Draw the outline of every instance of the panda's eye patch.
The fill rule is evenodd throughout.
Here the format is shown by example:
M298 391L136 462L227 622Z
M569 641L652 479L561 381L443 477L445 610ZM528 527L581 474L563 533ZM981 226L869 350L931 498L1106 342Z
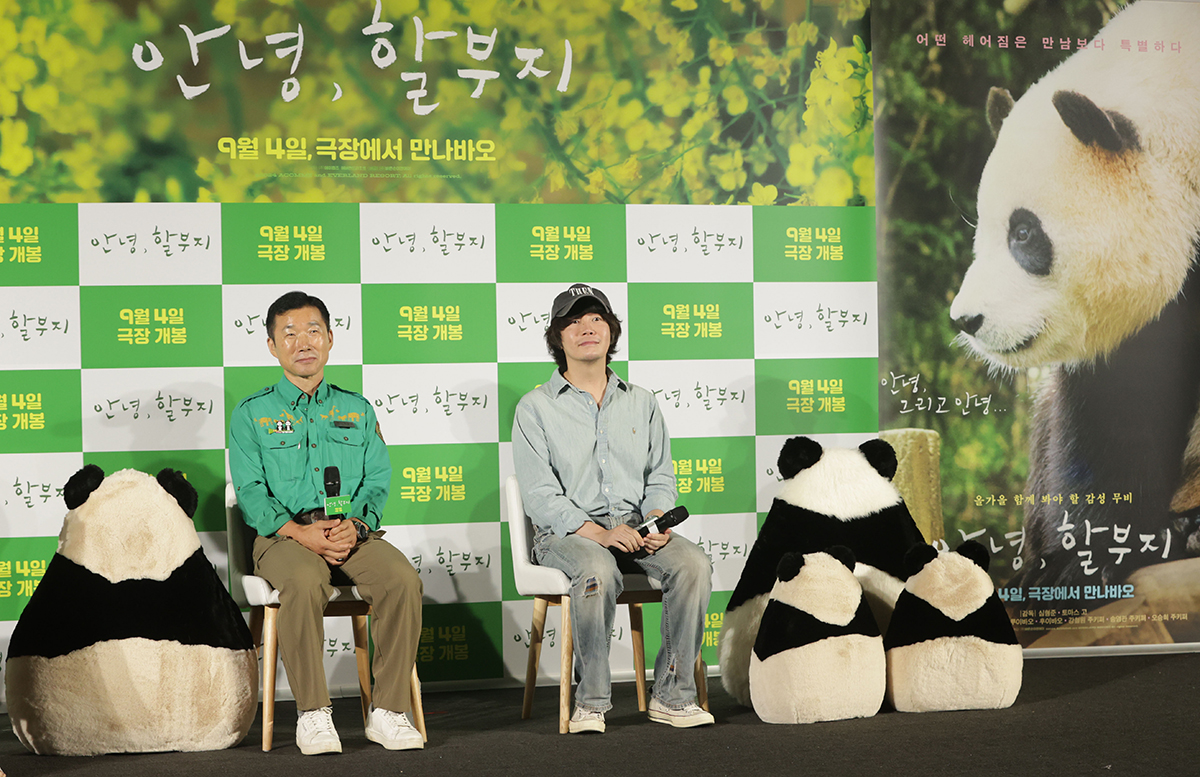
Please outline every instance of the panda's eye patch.
M1053 247L1049 238L1045 233L1037 216L1027 209L1019 208L1011 213L1008 234L1008 247L1013 257L1024 270L1033 275L1044 276L1050 273L1053 262Z

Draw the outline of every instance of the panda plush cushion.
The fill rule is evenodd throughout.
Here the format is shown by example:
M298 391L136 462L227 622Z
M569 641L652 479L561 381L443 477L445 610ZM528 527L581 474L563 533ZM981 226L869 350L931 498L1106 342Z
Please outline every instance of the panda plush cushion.
M6 667L7 705L14 732L27 748L39 754L88 755L116 752L189 751L232 747L246 736L257 708L257 658L251 637L240 612L201 549L191 518L197 508L197 494L180 473L166 468L156 478L127 468L106 478L99 468L90 464L71 478L63 491L68 508L57 551L12 633Z
M855 560L851 550L837 545L825 553L785 555L779 563L778 575L762 617L749 668L750 693L756 714L767 723L806 723L871 716L878 712L884 699L886 672L883 641L854 573Z
M874 438L855 449L825 448L809 437L794 437L785 442L778 460L779 472L785 479L764 523L729 602L719 638L720 662L723 686L743 705L751 705L748 675L751 652L781 558L788 552L815 553L836 545L848 546L857 560L855 571L880 628L885 630L890 610L903 587L905 554L913 545L925 543L901 496L891 480L897 468L896 452L885 442Z
M988 552L979 542L967 541L955 551L941 552L927 545L914 547L906 558L911 574L896 605L884 643L887 654L888 699L897 711L920 711L1003 708L1012 705L1021 687L1023 662L1022 651L1006 611L987 573Z

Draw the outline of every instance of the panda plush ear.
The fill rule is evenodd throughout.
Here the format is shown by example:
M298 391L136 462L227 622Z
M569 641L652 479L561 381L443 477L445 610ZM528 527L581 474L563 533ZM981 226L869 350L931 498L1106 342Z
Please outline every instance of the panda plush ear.
M64 500L69 510L73 510L82 505L99 486L105 477L104 471L96 465L88 464L71 476L64 487L63 494Z
M1116 112L1103 110L1084 95L1075 92L1060 90L1053 95L1052 102L1064 122L1080 142L1090 146L1094 145L1113 153L1121 153L1128 150L1141 150L1136 128L1127 118Z
M826 553L838 560L852 572L856 565L856 559L853 552L849 547L841 545L835 545L826 549Z
M897 469L897 460L895 452L891 445L881 439L872 439L860 445L859 449L874 469L886 479L891 480Z
M784 554L777 566L777 579L783 582L787 582L795 578L799 573L805 562L802 554L798 552Z
M999 87L992 87L989 91L986 104L986 111L987 123L994 139L998 136L1003 120L1008 116L1014 105L1014 100L1009 90Z
M799 472L812 466L820 460L823 454L823 449L819 443L807 437L793 437L786 441L780 453L777 464L780 474L786 479L791 479Z
M956 552L968 558L986 572L990 563L990 555L986 548L975 540L967 540L960 545L956 550Z
M155 478L158 482L168 493L172 495L188 517L193 519L198 505L198 496L194 487L189 483L181 472L168 468L163 468Z
M913 546L906 554L904 561L906 574L910 577L921 571L927 564L938 556L938 550L932 546L921 543Z

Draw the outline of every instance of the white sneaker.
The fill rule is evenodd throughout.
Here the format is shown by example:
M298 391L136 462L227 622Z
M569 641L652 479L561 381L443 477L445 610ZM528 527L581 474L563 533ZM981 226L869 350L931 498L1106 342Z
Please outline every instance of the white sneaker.
M682 709L671 709L655 698L651 698L648 707L648 716L651 721L663 723L679 728L686 728L714 724L714 719L712 715L694 703L690 703Z
M588 732L603 733L605 729L604 712L589 710L577 705L569 722L569 732L575 734Z
M296 729L296 744L303 754L312 755L342 752L340 740L332 721L332 707L328 706L298 714Z
M369 740L380 744L390 750L401 750L424 749L424 740L421 734L409 720L406 714L379 708L371 707L366 727L366 735Z

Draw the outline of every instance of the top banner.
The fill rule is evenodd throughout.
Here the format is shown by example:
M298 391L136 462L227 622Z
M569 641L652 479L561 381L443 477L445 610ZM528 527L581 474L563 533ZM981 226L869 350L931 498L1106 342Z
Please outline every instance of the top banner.
M5 1L0 12L0 202L426 202L819 205L873 205L872 59L864 42L867 1L727 0L547 2L420 0L356 0L326 3L208 0L133 3L78 0L50 5Z

